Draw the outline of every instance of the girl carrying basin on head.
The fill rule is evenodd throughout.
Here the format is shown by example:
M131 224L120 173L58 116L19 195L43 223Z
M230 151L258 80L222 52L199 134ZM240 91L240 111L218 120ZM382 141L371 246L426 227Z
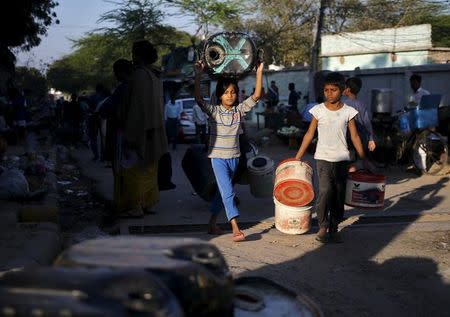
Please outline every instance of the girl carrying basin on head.
M256 71L256 79L255 90L253 95L244 100L242 103L238 103L238 97L239 89L236 79L222 78L218 80L216 88L217 104L207 104L201 95L200 84L200 80L204 65L202 61L198 61L195 66L195 97L198 104L209 117L210 130L210 138L208 152L218 187L218 191L212 202L210 209L211 213L208 229L208 233L213 234L221 234L222 230L217 224L217 218L220 211L225 208L227 218L231 225L233 234L232 240L236 242L245 240L245 235L239 228L237 220L239 216L239 211L234 200L235 194L232 181L238 166L240 154L239 138L241 122L244 121L245 114L253 108L261 97L263 66L263 62L258 65Z

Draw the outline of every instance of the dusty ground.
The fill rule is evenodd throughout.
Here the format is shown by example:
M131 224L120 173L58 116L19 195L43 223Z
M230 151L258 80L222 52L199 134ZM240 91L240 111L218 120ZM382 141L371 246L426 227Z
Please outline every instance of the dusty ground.
M440 220L436 216L432 219L423 219L413 224L390 224L364 225L352 224L342 230L345 240L344 244L331 244L323 245L314 240L314 233L298 236L287 235L279 232L269 224L261 224L247 230L248 241L238 244L231 242L228 234L211 240L222 252L235 276L249 275L266 277L294 290L308 295L321 306L326 316L450 316L448 305L450 294L450 224L448 215L443 215ZM186 236L208 239L212 237L204 234L187 234Z

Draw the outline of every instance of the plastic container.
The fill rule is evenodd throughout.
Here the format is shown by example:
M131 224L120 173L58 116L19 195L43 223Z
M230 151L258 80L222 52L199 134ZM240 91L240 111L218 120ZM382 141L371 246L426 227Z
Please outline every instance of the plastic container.
M427 128L436 127L439 125L438 116L438 108L430 109L415 108L415 109L410 110L410 116L409 116L411 128L414 129L423 129Z
M217 193L217 186L213 170L204 145L196 145L191 145L186 151L182 160L182 167L184 172L195 191L199 196L206 201L211 201Z
M394 98L393 90L391 89L385 88L382 88L378 89L372 89L371 94L372 92L372 99L371 108L373 113L392 113L393 109L393 103Z
M268 157L264 156L256 156L247 161L247 166L249 173L250 192L254 196L260 198L271 197L273 194L274 170L274 161Z
M235 281L234 317L270 317L285 316L308 317L323 317L323 313L318 304L306 295L302 293L297 293L267 279L259 277L239 277Z
M410 112L404 112L400 114L399 115L398 120L399 124L399 128L400 132L406 135L409 135L412 131L410 121Z
M305 162L302 162L294 158L290 158L281 162L278 166L275 173L274 197L282 204L290 206L299 207L308 205L314 198L314 190L312 182L313 170L309 164Z
M289 206L283 204L278 201L274 197L275 211L275 225L276 229L284 233L289 234L302 234L306 233L310 230L311 226L311 210L312 206L297 207Z
M386 178L384 175L371 173L366 171L357 171L349 174L347 178L346 189L345 204L354 207L380 209L384 207L384 202Z
M232 316L233 286L231 274L223 256L215 246L198 239L167 237L156 237L152 238L146 237L121 236L112 238L101 238L93 240L88 240L72 246L64 251L55 262L55 266L63 267L100 268L142 270L156 275L173 293L177 298L183 309L186 317L227 316Z
M185 315L175 296L162 282L156 275L142 270L113 270L98 268L76 268L36 267L8 273L0 277L0 308L2 312L1 316L53 316L104 317L150 316L173 317L181 317Z

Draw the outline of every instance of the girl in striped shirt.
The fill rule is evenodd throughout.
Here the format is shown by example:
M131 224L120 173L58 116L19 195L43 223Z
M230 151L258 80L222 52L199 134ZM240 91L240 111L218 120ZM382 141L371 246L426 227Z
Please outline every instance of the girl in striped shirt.
M232 240L236 242L245 240L245 235L239 228L237 220L239 216L239 211L234 200L235 194L232 182L233 177L237 169L240 155L239 142L240 127L246 113L254 107L261 96L262 85L263 63L257 65L255 90L252 96L251 96L238 105L238 96L239 90L236 79L220 78L217 83L216 90L218 105L214 105L206 104L201 94L200 85L200 80L204 65L202 61L198 61L195 66L195 97L198 104L209 117L210 131L210 137L208 153L219 190L212 202L210 210L211 212L208 229L208 233L213 234L222 234L221 228L217 226L217 217L220 211L225 208L227 218L231 225L233 234Z

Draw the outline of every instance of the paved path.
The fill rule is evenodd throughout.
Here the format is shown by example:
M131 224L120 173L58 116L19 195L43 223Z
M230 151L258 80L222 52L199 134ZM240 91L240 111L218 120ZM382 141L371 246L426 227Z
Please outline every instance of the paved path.
M426 175L418 176L413 173L403 171L399 166L382 171L387 177L384 211L372 210L367 211L346 207L346 216L381 217L387 216L418 215L426 213L450 213L450 175L440 176L432 176ZM124 220L121 224L152 226L196 225L206 223L209 216L208 208L209 203L194 195L191 186L182 169L181 164L182 158L189 144L180 144L176 151L172 151L173 181L178 187L174 190L161 192L160 202L155 208L156 214L146 216L142 219L136 220ZM236 185L236 191L241 203L239 207L241 213L240 222L273 222L274 212L273 198L256 198L251 195L249 185ZM72 155L78 160L84 175L96 181L96 191L101 198L107 201L112 201L113 178L111 170L107 168L101 163L90 161L91 155L88 149L72 151ZM267 142L259 147L259 153L271 157L277 164L284 159L294 156L296 151L291 150L276 137L272 135ZM223 213L218 221L226 222ZM309 154L305 159L311 163L312 159Z

